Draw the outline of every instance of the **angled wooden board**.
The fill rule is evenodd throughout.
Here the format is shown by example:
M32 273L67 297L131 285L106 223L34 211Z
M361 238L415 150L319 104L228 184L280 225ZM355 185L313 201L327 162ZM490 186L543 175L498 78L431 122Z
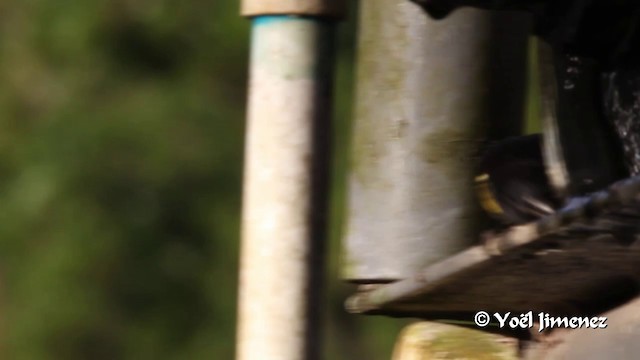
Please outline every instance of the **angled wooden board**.
M550 313L560 316L588 316L604 312L634 297L640 292L640 243L635 235L640 233L640 178L631 178L581 200L540 221L511 229L503 233L488 237L483 245L476 246L421 271L411 278L373 288L368 287L348 300L347 307L351 312L418 317L429 319L457 319L472 323L474 314L478 311L524 313L529 311Z

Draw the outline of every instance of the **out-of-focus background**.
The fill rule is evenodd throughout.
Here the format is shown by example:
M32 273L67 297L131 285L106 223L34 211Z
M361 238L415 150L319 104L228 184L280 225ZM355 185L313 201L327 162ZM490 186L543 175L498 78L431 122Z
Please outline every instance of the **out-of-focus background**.
M232 359L234 352L242 159L247 77L249 21L238 16L238 1L100 0L10 0L0 3L0 359ZM351 290L339 280L339 245L351 107L353 55L356 9L352 3L349 19L341 25L338 37L339 51L335 119L335 156L331 237L324 343L326 359L388 359L402 320L358 317L344 313L342 303Z

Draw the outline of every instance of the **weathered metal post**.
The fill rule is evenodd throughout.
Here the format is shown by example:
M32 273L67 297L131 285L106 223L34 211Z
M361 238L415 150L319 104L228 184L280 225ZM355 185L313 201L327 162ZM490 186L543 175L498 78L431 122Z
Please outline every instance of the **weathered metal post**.
M478 217L472 186L476 152L484 138L514 135L520 131L522 122L527 39L531 22L526 15L511 13L498 14L472 9L460 9L443 21L430 20L419 7L406 0L367 0L361 2L357 73L357 91L351 174L349 186L344 278L359 283L381 283L409 277L425 266L461 250L476 241Z
M252 35L249 103L245 163L237 355L239 360L287 360L314 359L319 357L318 338L321 278L323 273L328 147L328 137L331 109L333 50L333 21L342 11L341 1L319 0L300 1L290 0L245 0L242 9L243 15L252 17Z

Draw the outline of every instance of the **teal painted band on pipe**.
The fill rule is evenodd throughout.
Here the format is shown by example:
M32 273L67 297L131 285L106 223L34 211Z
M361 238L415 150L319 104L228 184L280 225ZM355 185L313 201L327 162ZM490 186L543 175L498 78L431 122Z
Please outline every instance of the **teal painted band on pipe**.
M289 15L267 15L263 16L257 16L252 18L252 23L254 27L257 26L270 25L275 23L279 23L293 21L313 21L323 23L330 23L334 22L330 18L318 16L311 16Z
M329 19L321 17L282 15L266 15L253 18L251 45L251 65L257 69L261 69L291 80L300 78L313 79L325 73L324 69L333 63L333 43L335 23ZM273 50L274 43L278 43L278 51ZM301 52L295 48L306 49Z

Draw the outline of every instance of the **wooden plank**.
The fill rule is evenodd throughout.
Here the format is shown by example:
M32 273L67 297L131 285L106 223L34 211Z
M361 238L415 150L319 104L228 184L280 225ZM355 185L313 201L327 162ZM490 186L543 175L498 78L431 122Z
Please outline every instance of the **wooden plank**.
M635 296L640 288L640 242L636 241L636 234L640 233L640 178L636 177L615 184L608 189L573 203L555 214L534 223L510 229L504 233L488 236L484 244L472 248L425 269L411 278L365 290L349 299L346 306L351 312L418 317L429 319L459 319L473 326L473 315L478 311L524 313L529 311L568 316L585 316L606 311Z

